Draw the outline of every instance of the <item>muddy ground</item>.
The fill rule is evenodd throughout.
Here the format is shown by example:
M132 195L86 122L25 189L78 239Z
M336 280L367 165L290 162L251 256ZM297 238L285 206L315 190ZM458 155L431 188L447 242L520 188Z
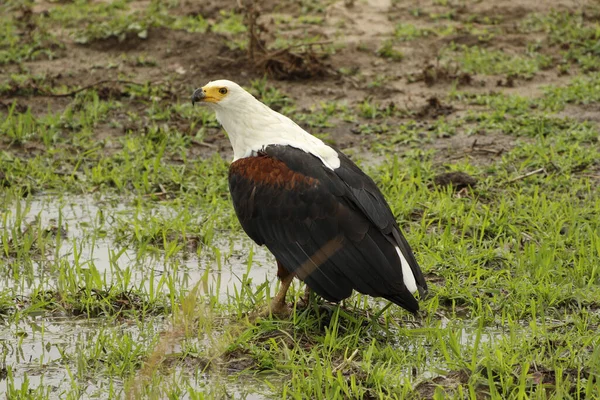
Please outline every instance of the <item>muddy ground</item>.
M60 111L68 104L78 88L92 87L109 97L120 98L124 106L112 114L110 120L123 121L123 127L115 128L113 122L100 125L94 131L96 141L116 136L133 127L126 122L128 110L140 111L148 99L121 99L127 81L169 87L163 95L164 103L186 101L194 89L211 80L226 78L247 86L253 80L268 76L271 84L291 98L300 112L328 101L342 101L353 106L368 98L382 105L391 105L407 112L404 116L388 118L389 125L416 118L425 132L433 119L445 114L449 120L464 115L472 106L446 106L443 101L451 90L465 90L471 93L505 93L533 97L539 95L546 85L565 84L577 70L566 72L556 69L563 49L548 42L546 32L524 33L519 24L528 16L558 11L585 12L589 5L584 1L496 1L492 2L352 0L319 3L307 1L289 2L257 1L259 36L267 47L282 38L296 44L316 37L324 45L310 47L318 55L308 77L282 73L274 75L259 62L275 50L256 57L255 62L249 61L247 51L228 47L232 34L211 32L195 33L161 27L150 28L145 39L132 34L122 38L111 37L80 44L66 31L54 30L63 45L52 59L26 62L22 65L33 75L44 75L47 84L74 89L58 96L41 93L34 85L25 91L18 88L3 95L0 104L5 110L15 101L19 109L30 107L34 114ZM550 63L532 76L480 74L463 72L457 63L441 62L441 54L452 45L467 45L519 55L533 42L540 43L542 53L550 58ZM493 131L464 133L460 128L458 134L424 145L436 149L438 164L467 157L477 162L496 158L513 145L516 137ZM331 127L309 129L314 133L327 132L334 143L342 149L352 148L364 154L378 137L357 134L357 128L365 119L348 122L334 119ZM175 15L201 15L210 22L229 10L243 14L247 10L240 1L182 1L170 11ZM394 50L403 54L400 60L377 54L383 43L394 35L395 26L400 23L431 30L441 26L453 27L449 35L430 34L394 43ZM218 128L210 128L205 140L210 145L193 148L192 154L204 158L217 151L228 158L232 153L223 131ZM597 106L572 106L565 113L572 117L595 121L600 119ZM307 14L320 16L317 23L274 24L282 18L297 18ZM42 15L53 7L53 2L34 2L31 13ZM177 130L191 133L188 120L170 121ZM145 1L129 2L131 10L142 10L150 5ZM2 75L14 74L22 67L3 65ZM154 62L143 65L130 61L149 56ZM485 34L479 33L473 27L485 27ZM405 149L402 145L395 148L400 155ZM28 18L26 10L18 18Z

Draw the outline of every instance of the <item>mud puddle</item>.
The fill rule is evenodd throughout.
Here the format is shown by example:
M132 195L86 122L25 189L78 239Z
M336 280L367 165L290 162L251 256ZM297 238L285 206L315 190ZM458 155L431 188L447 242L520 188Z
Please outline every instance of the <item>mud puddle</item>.
M204 277L206 281L203 286L222 300L235 291L237 285L241 285L242 277L247 274L246 280L250 280L255 287L269 279L274 285L276 268L273 259L264 248L255 245L246 237L240 234L233 238L228 232L216 238L207 250L197 254L190 252L175 254L168 258L161 252L139 252L130 245L118 242L111 233L118 218L122 221L127 219L128 214L134 215L134 210L125 203L107 199L96 199L91 196L71 197L44 196L25 201L21 204L22 219L25 225L34 224L44 229L51 227L60 231L64 237L56 251L56 255L52 254L41 260L33 260L34 274L42 279L42 272L45 264L56 256L72 264L77 263L96 270L105 279L108 286L122 277L122 271L127 270L130 274L130 286L138 288L150 286L149 276L153 276L156 285L164 274L170 274L177 284L191 287ZM0 279L0 290L14 283L7 277ZM13 223L16 211L14 206L9 212L8 224ZM252 258L251 268L247 267L250 253ZM157 212L170 212L159 208ZM29 293L17 293L22 296Z
M110 392L126 394L129 380L107 374L96 365L96 357L102 359L101 363L111 362L105 349L107 335L114 337L127 335L135 342L149 341L148 332L163 330L168 324L164 318L151 319L142 324L125 321L118 323L109 318L77 319L70 317L40 317L25 318L27 319L0 329L0 368L4 372L0 376L0 394L8 394L11 389L21 390L24 386L31 390L35 390L49 398L63 398L77 387L81 399L100 398ZM269 391L265 384L251 378L222 376L213 376L204 372L193 364L175 368L168 373L180 376L179 380L185 381L193 390L202 391L215 385L214 380L227 381L228 393L236 398L252 400L261 400L267 398L260 393ZM80 364L89 364L88 368L82 368ZM121 366L116 364L112 367L118 370ZM189 394L179 398L190 398Z
M187 251L185 255L176 253L167 258L162 251L140 251L129 244L119 242L114 235L116 222L126 220L135 210L126 201L85 196L44 196L25 200L4 209L4 226L0 226L5 232L15 229L52 229L62 236L59 240L53 240L49 251L31 258L33 279L28 284L9 273L0 278L0 290L16 298L25 298L35 290L52 290L58 286L56 275L47 273L48 267L58 259L76 272L74 265L97 271L107 288L122 284L124 288L145 291L152 285L159 289L167 274L177 291L190 289L202 280L201 289L223 301L241 290L242 284L257 287L268 280L273 292L276 280L274 263L264 248L260 248L244 237L232 237L226 232L198 254ZM93 367L81 367L81 363L95 366L97 357L109 359L110 347L97 349L97 343L109 343L125 336L133 343L143 343L151 348L150 340L156 333L169 329L169 316L146 317L141 321L109 317L83 318L49 315L41 310L13 320L0 318L0 394L24 387L43 392L48 398L60 398L77 387L83 392L81 398L91 398L111 391L122 392L127 382L117 376L93 371ZM190 387L196 390L211 386L214 377L201 373L202 368L176 367L172 373L184 376ZM237 398L262 399L258 384L237 379L227 385ZM6 269L11 260L0 257L1 268ZM156 212L171 213L168 207L157 207ZM121 282L125 276L129 280L126 285ZM164 284L160 290L167 291Z
M190 251L183 256L176 254L168 258L160 252L141 252L129 245L119 242L112 233L118 220L124 220L135 213L134 208L121 200L99 199L91 196L65 197L44 196L27 200L20 204L22 225L33 223L42 228L57 226L65 236L57 244L56 251L46 258L62 258L70 264L78 263L97 270L109 286L119 284L125 270L130 278L128 288L147 288L152 284L156 285L166 273L171 275L177 288L191 288L204 278L203 289L224 301L248 282L255 288L269 280L272 292L276 282L274 262L265 249L256 246L246 237L226 237L215 239L212 245L218 252L202 251L199 255ZM40 313L9 324L0 322L0 366L10 377L0 377L0 393L8 393L9 387L46 388L49 398L60 398L77 387L84 392L81 398L91 398L113 390L121 394L128 383L117 375L103 373L105 367L96 367L100 373L81 366L81 362L94 366L98 356L111 360L104 349L96 350L96 343L110 343L125 335L134 343L144 343L151 340L156 334L169 329L169 316L148 317L142 321L105 317L77 319L72 316L58 317ZM216 381L227 382L228 393L232 398L259 399L268 398L262 394L272 392L265 382L224 372L220 375L208 374L193 359L184 361L184 366L176 365L169 373L184 377L180 379L196 390L209 389ZM474 325L472 330L459 328L458 337L460 342L470 347L477 341L484 343L499 340L507 333L486 328L479 335ZM21 296L29 295L11 275L0 278L0 288ZM47 261L43 258L32 262L39 271L34 272L39 279L32 287L40 286L51 288L53 283L42 271ZM421 372L422 379L433 379L448 367L445 359L432 360L430 370ZM16 206L9 209L8 223L14 223ZM178 341L170 353L183 353ZM155 212L170 214L174 210L160 207ZM451 322L445 319L440 328L451 328ZM423 346L432 339L424 335ZM251 268L247 267L251 256Z
M25 385L30 389L34 390L41 386L46 387L49 393L54 393L59 397L60 392L68 390L71 384L69 361L82 343L92 343L96 340L99 330L103 324L103 319L79 320L69 317L53 318L31 317L20 321L14 325L4 326L0 330L0 345L3 354L0 362L12 376L0 379L0 393L8 393L10 387L21 388Z

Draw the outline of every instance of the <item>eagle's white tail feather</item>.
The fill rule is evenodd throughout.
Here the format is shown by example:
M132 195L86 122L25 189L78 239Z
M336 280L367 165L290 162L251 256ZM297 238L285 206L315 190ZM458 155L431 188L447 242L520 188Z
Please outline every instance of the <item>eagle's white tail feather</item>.
M402 252L398 246L395 247L400 259L402 268L403 280L405 285L410 292L414 294L417 290L416 280L409 264Z

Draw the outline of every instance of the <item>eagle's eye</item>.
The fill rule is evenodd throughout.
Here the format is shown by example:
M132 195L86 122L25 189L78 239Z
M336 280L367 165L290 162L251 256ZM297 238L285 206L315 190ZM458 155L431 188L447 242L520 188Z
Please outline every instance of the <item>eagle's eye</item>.
M223 95L227 94L228 91L227 88L224 87L219 89L219 93Z

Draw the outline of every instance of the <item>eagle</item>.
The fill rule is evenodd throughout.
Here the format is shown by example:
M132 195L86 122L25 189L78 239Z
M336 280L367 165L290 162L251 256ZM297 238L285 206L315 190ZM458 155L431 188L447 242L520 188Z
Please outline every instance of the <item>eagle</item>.
M193 91L192 104L201 103L215 111L217 119L227 133L233 148L234 156L229 168L229 187L235 212L244 231L256 244L266 246L276 259L281 288L270 303L270 312L277 315L289 312L285 297L294 276L303 281L309 289L328 301L338 302L352 295L353 290L375 297L382 297L415 314L420 307L414 294L419 292L421 297L428 290L423 274L408 243L404 237L385 198L373 180L343 153L309 133L289 118L271 109L237 84L228 80L215 80Z

